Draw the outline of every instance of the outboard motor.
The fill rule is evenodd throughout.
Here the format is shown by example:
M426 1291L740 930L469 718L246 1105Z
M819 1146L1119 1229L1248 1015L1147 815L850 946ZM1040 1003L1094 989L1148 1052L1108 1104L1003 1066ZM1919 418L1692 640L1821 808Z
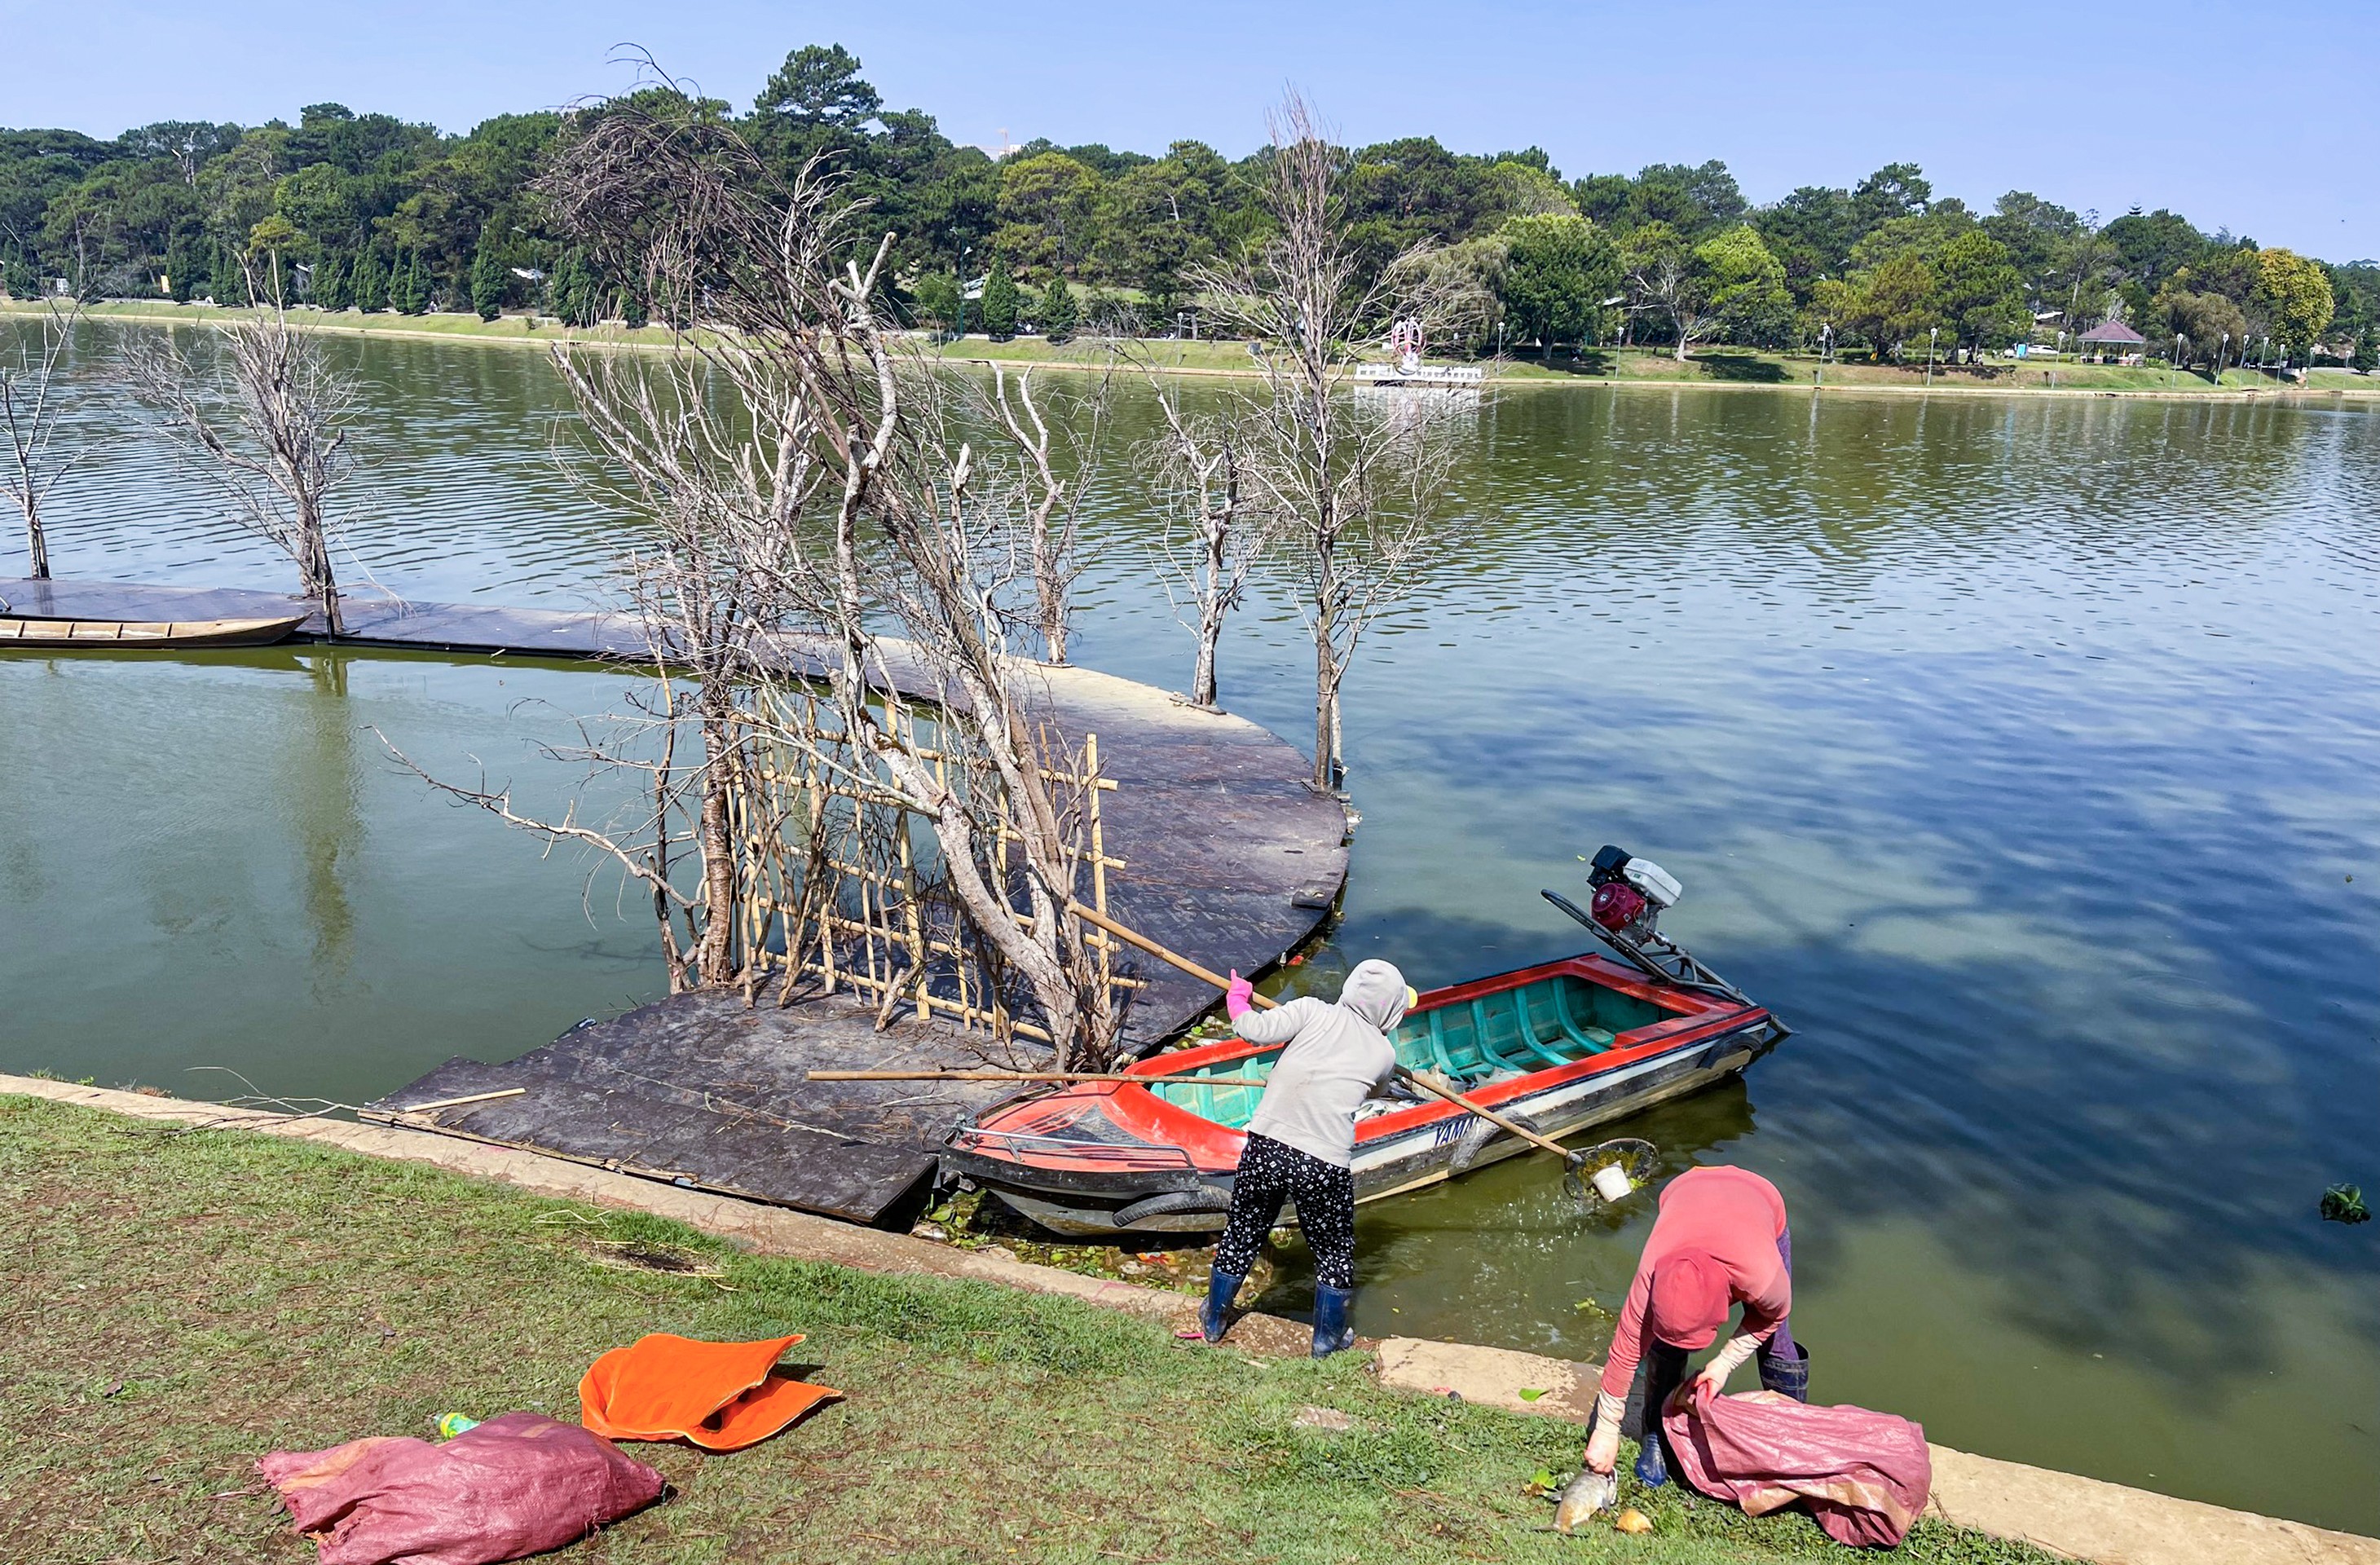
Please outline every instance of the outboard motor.
M1743 994L1658 929L1659 916L1677 903L1683 890L1678 880L1657 865L1608 843L1589 861L1590 907L1583 909L1550 889L1540 892L1548 901L1596 934L1600 940L1657 982L1723 996L1745 1004L1752 1003Z
M1592 858L1588 880L1595 892L1589 911L1595 922L1604 929L1640 944L1658 937L1658 916L1681 898L1682 883L1651 861L1639 858L1614 845L1606 845Z

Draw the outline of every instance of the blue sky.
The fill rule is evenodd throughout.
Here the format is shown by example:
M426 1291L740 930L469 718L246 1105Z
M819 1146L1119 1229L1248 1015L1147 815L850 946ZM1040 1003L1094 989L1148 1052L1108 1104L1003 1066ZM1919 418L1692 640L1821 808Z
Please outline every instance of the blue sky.
M606 57L622 42L645 45L672 71L743 105L791 46L842 41L892 106L926 108L960 141L1092 140L1153 152L1185 135L1239 154L1261 136L1264 108L1293 81L1352 141L1427 133L1463 152L1540 144L1567 176L1720 157L1756 201L1805 183L1847 184L1888 160L1918 161L1937 187L1981 208L2011 187L2111 218L2136 203L2338 261L2380 255L2380 3L1852 4L1326 5L911 4L839 7L759 4L486 4L245 0L239 6L5 1L0 26L11 65L0 80L0 125L66 125L102 136L152 118L261 120L326 98L462 130L486 115L618 89L630 76Z

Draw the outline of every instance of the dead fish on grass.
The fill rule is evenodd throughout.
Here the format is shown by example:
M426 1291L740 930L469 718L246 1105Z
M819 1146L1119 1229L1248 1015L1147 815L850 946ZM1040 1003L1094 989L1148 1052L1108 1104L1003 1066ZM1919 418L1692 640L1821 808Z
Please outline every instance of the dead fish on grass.
M1555 1525L1558 1534L1570 1535L1616 1500L1618 1486L1616 1474L1599 1474L1590 1470L1582 1470L1561 1491L1559 1497Z

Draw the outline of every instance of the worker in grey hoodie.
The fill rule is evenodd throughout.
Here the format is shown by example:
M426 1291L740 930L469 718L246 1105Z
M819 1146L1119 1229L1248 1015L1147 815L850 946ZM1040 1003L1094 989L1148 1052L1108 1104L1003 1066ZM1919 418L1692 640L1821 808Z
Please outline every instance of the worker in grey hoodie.
M1228 1310L1285 1199L1292 1199L1317 1265L1314 1357L1320 1358L1351 1345L1354 1335L1347 1322L1354 1287L1354 1188L1351 1169L1356 1110L1389 1082L1398 1063L1388 1037L1415 998L1397 966L1369 958L1350 971L1336 1003L1305 996L1268 1012L1254 1009L1251 986L1233 972L1225 1005L1239 1037L1255 1044L1285 1044L1273 1065L1261 1102L1248 1124L1224 1235L1219 1244L1200 1326L1208 1342L1224 1336Z

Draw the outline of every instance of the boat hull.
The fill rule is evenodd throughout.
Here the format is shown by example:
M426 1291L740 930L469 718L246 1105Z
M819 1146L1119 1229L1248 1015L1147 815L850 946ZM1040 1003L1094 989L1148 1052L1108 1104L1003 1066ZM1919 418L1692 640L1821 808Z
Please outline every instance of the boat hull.
M0 650L107 650L251 647L274 644L288 637L307 617L302 614L265 618L235 618L186 622L154 622L80 619L0 614Z
M1032 1220L1072 1237L1212 1232L1223 1227L1244 1133L1173 1107L1158 1095L1196 1086L1197 1073L1247 1069L1254 1047L1235 1042L1163 1055L1134 1068L1154 1084L1073 1087L1024 1095L994 1108L953 1134L942 1159L945 1174L970 1179ZM1437 1007L1452 1016L1476 1015L1517 989L1575 974L1613 990L1655 998L1665 1007L1660 1022L1615 1035L1609 1046L1576 1061L1474 1087L1467 1096L1541 1134L1560 1139L1602 1126L1737 1075L1786 1035L1782 1025L1758 1007L1663 993L1599 958L1583 957L1426 995L1416 1013ZM1359 1122L1352 1168L1359 1204L1387 1199L1531 1149L1528 1144L1451 1105L1427 1099ZM1414 1046L1401 1034L1401 1054Z

